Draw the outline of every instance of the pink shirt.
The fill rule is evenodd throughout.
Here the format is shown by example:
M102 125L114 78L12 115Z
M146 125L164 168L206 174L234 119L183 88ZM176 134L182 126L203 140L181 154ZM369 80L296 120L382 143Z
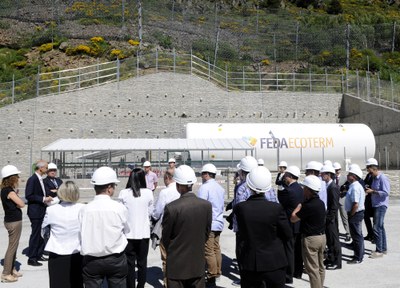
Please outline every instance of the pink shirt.
M150 171L145 175L146 181L146 185L148 189L153 190L155 189L155 185L154 184L158 182L158 178L156 174L154 172Z

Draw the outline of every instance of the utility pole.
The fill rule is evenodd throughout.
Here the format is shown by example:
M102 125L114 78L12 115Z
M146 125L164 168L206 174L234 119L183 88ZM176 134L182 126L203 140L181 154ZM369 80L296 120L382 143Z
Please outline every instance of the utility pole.
M139 42L139 51L141 51L142 47L142 9L141 0L137 0L138 12L138 24Z

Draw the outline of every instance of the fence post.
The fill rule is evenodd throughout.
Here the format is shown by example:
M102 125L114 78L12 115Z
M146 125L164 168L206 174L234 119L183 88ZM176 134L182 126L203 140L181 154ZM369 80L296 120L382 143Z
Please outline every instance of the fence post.
M393 22L392 37L392 47L391 52L394 52L395 50L395 44L396 28L396 21Z
M176 51L174 47L173 49L173 71L175 74L176 70Z
M371 94L370 90L371 86L370 88L370 76L369 72L370 71L366 72L366 80L367 84L366 82L367 90L367 99L369 103L370 100L370 95L371 97L370 92Z
M156 74L158 71L158 47L156 47L155 56L156 54Z
M120 86L119 87L120 82L119 84L120 80L120 61L118 57L117 59L117 63L116 61L117 67L117 76L116 74L117 78L117 83L118 91Z
M81 79L80 72L80 67L78 67L78 89L82 88L80 86Z
M211 71L210 66L210 58L208 55L208 81L210 81L211 72L210 69Z
M325 68L325 81L326 89L326 93L328 93L328 77L327 68Z
M192 48L190 51L190 73L192 76L193 72L193 57Z
M228 86L228 67L226 63L225 67L226 81L225 80L226 84L226 91L229 91Z
M40 82L40 66L38 66L37 80L36 87L36 97L39 97L39 92L40 86L39 88Z
M293 92L294 92L296 88L295 87L296 84L295 83L296 78L294 77L296 77L296 73L294 69L292 73L293 77L292 76L293 82L292 80L293 84L292 87L293 85Z
M99 67L100 63L99 62L99 58L97 58L96 69L96 75L97 81L97 85L99 85Z
M261 66L259 63L258 66L259 70L258 68L259 72L259 89L261 93L262 91L262 77L261 70Z
M394 88L392 76L390 73L391 90L392 109L394 109Z
M15 76L13 73L12 80L12 104L14 104L15 100Z
M309 89L310 87L309 92L312 92L312 79L311 70L311 66L309 69Z
M349 67L350 63L349 65L350 53L350 24L347 24L346 33L346 69L349 70Z
M380 74L379 72L377 73L378 79L378 102L380 106L381 104L381 94L380 87L381 89L380 84Z
M60 96L61 88L61 75L59 70L58 75L58 93Z
M296 42L295 47L295 60L298 61L298 52L299 36L299 22L297 22L296 27L296 37L295 44Z
M275 65L276 79L276 91L280 90L279 89L279 79L278 72L276 67Z
M136 59L136 76L138 79L139 75L139 54L138 52Z
M360 98L360 90L359 75L359 71L357 68L356 72L357 82L357 97Z
M245 76L245 69L243 65L242 67L242 75L243 89L244 93L246 91Z

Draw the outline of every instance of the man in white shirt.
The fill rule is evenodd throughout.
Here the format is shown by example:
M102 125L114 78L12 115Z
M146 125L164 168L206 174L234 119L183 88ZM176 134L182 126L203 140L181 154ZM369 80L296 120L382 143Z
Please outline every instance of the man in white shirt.
M86 288L99 288L105 277L108 282L108 287L113 288L126 288L127 266L127 260L124 251L128 242L125 235L129 232L129 227L127 222L128 214L127 209L120 203L111 199L115 191L116 183L120 182L117 178L115 171L108 167L100 167L94 173L91 180L96 192L95 198L81 210L79 215L81 239L81 254L84 256L83 261L83 279Z
M173 174L168 170L164 175L164 183L166 186L166 188L160 191L159 195L157 200L152 214L152 218L154 222L156 222L152 231L156 239L152 239L158 243L152 246L155 250L157 244L161 245L160 246L160 250L162 263L162 269L165 276L166 268L166 253L165 248L159 240L162 234L162 229L161 225L164 211L166 205L179 198L181 194L177 190L176 183L173 179ZM166 285L166 278L164 275L164 284Z

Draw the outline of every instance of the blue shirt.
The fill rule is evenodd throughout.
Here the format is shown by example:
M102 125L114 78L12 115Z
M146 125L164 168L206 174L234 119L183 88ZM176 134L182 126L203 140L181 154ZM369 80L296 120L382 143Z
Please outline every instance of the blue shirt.
M365 203L365 193L364 189L360 183L358 182L360 181L356 181L352 183L351 183L347 192L345 200L345 209L347 212L351 212L353 205L353 203L358 203L358 208L356 212L362 211L365 210L364 201Z
M210 179L203 183L200 187L198 191L198 197L210 202L212 206L212 220L211 231L222 231L224 226L223 211L224 213L224 201L225 191L214 179Z
M390 182L387 176L380 172L378 172L379 174L375 177L374 178L371 185L371 189L375 191L375 193L372 193L371 196L372 207L375 207L384 206L388 207L389 196L390 192Z
M271 187L266 193L265 191L265 199L271 202L279 203L278 198L277 198L275 190Z

